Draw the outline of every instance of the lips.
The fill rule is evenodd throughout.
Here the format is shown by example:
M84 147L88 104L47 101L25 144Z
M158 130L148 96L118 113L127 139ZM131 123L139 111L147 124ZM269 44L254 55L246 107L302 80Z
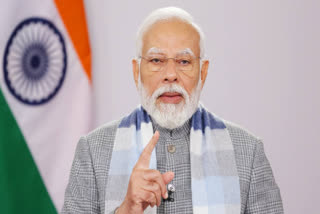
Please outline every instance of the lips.
M175 92L166 92L162 94L159 97L160 101L164 103L169 103L176 104L180 102L183 98L182 94Z

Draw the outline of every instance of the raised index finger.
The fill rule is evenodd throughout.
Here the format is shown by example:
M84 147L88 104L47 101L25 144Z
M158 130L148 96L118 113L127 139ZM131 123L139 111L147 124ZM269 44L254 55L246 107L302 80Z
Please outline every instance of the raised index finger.
M151 139L142 152L137 162L136 166L138 167L149 168L150 161L152 152L156 145L158 141L159 137L159 133L160 132L156 131Z

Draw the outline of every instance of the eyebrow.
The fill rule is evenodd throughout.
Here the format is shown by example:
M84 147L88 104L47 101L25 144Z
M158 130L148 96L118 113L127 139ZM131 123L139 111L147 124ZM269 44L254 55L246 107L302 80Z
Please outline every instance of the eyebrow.
M152 54L163 54L167 53L163 50L155 47L150 48L147 52L147 55Z
M147 52L147 55L152 54L166 54L166 51L163 50L159 48L154 47L150 48ZM186 54L190 55L195 56L195 55L191 49L190 48L186 48L182 50L181 50L176 53L176 55L181 55Z
M186 48L182 50L177 53L177 55L181 55L186 54L190 55L195 56L195 55L191 49L190 48Z

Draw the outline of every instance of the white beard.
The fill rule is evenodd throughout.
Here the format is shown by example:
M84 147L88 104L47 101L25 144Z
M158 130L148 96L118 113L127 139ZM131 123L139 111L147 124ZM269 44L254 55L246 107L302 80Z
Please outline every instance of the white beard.
M143 107L147 112L160 126L165 128L172 129L182 126L195 112L198 106L201 90L201 77L196 87L192 92L190 96L184 88L177 84L171 84L165 85L159 88L150 96L148 96L147 92L139 77L138 89L141 99L141 103ZM156 101L159 96L166 92L175 92L179 93L183 96L184 100L177 104L161 103L157 105Z

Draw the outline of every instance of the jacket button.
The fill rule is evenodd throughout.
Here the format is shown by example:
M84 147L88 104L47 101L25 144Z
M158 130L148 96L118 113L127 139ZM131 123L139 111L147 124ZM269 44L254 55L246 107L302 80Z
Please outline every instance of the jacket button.
M167 148L169 153L175 153L176 149L177 148L173 145L169 145Z

